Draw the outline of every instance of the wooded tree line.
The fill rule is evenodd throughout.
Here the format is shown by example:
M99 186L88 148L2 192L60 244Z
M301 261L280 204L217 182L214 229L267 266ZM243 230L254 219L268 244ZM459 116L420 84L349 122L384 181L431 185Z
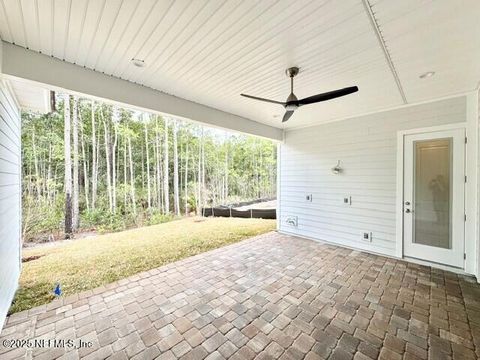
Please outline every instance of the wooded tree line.
M241 135L237 135L172 118L130 110L91 100L67 95L57 95L57 112L46 115L22 113L23 168L23 230L26 241L39 234L64 231L67 237L81 229L95 228L114 230L166 221L173 217L198 212L204 206L224 204L241 200L275 196L276 184L276 145L267 140Z

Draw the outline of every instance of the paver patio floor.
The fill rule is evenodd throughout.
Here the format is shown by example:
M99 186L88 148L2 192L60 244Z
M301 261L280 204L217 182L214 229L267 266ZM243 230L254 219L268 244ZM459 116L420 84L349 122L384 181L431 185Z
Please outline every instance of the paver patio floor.
M9 318L0 338L0 358L73 359L77 358L200 359L250 359L254 358L317 359L450 359L475 359L480 353L480 286L471 278L444 271L276 233L269 233L167 265L88 292L58 300L46 305L13 315ZM71 339L91 342L92 346L79 349L69 347L17 349L2 347L2 340L19 339Z

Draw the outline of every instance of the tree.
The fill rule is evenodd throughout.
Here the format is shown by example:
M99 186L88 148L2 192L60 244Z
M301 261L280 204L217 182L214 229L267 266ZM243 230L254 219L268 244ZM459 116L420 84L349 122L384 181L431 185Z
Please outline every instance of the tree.
M136 205L135 184L134 165L133 166L132 147L131 140L132 134L129 132L127 132L128 150L129 154L130 174L130 187L131 191L132 209L134 215L136 216L137 212Z
M79 202L79 157L78 134L78 100L77 96L73 96L73 148L73 193L72 208L73 206L72 215L72 225L73 231L77 231L80 225Z
M160 141L160 130L158 124L158 115L155 118L155 146L156 170L157 196L157 205L161 212L164 212L163 192L163 188L161 180L162 172L160 148L161 150Z
M89 187L89 180L88 161L85 148L86 147L85 142L85 135L83 125L84 125L82 117L81 117L79 113L79 117L81 132L81 147L83 163L83 173L84 183L85 201L87 210L90 210Z
M72 176L71 153L71 134L70 111L70 99L68 95L66 95L64 103L64 144L65 166L64 186L65 196L65 239L71 238L73 230L72 227Z
M35 128L33 128L32 135L32 146L34 162L35 172L35 180L36 194L39 199L41 195L40 178L39 167L38 162L38 158L36 146L35 137Z
M185 170L184 179L184 198L185 206L184 204L185 211L185 215L188 215L188 172L189 148L189 144L187 140L186 144L185 159L185 167L184 172Z
M116 154L117 150L118 134L118 115L117 110L115 107L113 110L113 119L114 135L114 139L112 151L112 206L114 214L116 212L117 204L117 199L116 201L117 193L117 189L116 185L117 181L117 158Z
M198 149L198 161L197 163L198 167L197 184L197 190L196 203L197 215L201 215L202 199L202 181L201 183L202 175L202 166L201 162L202 156L202 140L199 140ZM203 131L202 134L203 136Z
M101 116L104 127L104 141L105 151L106 173L106 182L108 199L109 207L110 212L113 213L113 199L112 194L111 173L110 150L110 136L106 118L104 114L103 107L100 111Z
M223 193L222 197L224 202L227 198L228 200L229 190L229 146L228 142L225 142L225 152L224 173L224 178Z
M149 148L148 127L148 118L147 114L143 114L144 127L145 131L145 137L146 159L146 163L147 191L147 200L148 208L150 211L151 205L151 192L150 171L150 167Z
M128 136L124 135L123 148L123 160L124 174L123 178L124 192L123 190L124 196L124 208L126 212L127 206L127 188L126 190L127 184L127 137Z
M174 207L175 215L179 216L180 214L179 188L179 172L178 155L177 132L177 121L173 119L173 135L174 165Z
M163 166L164 170L164 197L165 209L165 213L168 214L170 213L169 198L169 162L168 129L168 119L164 118L164 162Z
M96 205L97 192L98 182L97 183L98 178L97 171L98 167L97 162L97 145L96 141L95 118L95 106L94 101L91 101L91 124L92 130L91 128L92 134L92 174L92 196L91 205L93 210L95 209Z

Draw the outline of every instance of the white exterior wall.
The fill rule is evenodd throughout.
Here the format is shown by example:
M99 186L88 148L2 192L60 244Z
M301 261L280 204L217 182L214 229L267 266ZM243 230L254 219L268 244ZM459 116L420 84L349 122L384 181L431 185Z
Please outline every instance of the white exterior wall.
M14 99L5 83L0 79L0 332L17 287L20 270L21 228L21 150L20 146L21 140L20 129L21 123L19 110Z
M466 96L455 98L388 111L302 129L285 131L285 141L280 150L279 215L278 227L280 231L391 256L396 256L396 177L397 131L425 127L435 126L466 121ZM339 159L344 172L335 176L331 170L336 164ZM298 216L298 227L288 225L285 220L290 216ZM372 232L372 242L367 242L362 240L363 232ZM352 196L352 205L343 205L343 198ZM306 194L313 194L313 202L306 201Z

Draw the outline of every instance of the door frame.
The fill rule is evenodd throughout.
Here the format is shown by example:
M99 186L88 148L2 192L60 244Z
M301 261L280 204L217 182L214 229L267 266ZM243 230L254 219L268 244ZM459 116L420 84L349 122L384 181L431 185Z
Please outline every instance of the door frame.
M466 122L457 123L437 126L411 129L398 131L397 135L396 182L396 248L395 253L398 258L404 258L404 220L403 213L404 191L404 136L409 135L455 129L464 129L467 137L468 137ZM466 252L468 248L466 232L467 222L470 218L467 215L467 219L464 223L464 248ZM467 269L466 261L477 261L471 256L464 260L463 269ZM465 171L468 167L467 165L468 153L468 146L465 149ZM464 197L468 198L467 188L469 187L465 186ZM442 267L448 268L448 265L442 265ZM430 262L426 260L422 261L429 264ZM435 263L431 263L434 266L439 266ZM465 210L466 212L466 204L464 204Z

